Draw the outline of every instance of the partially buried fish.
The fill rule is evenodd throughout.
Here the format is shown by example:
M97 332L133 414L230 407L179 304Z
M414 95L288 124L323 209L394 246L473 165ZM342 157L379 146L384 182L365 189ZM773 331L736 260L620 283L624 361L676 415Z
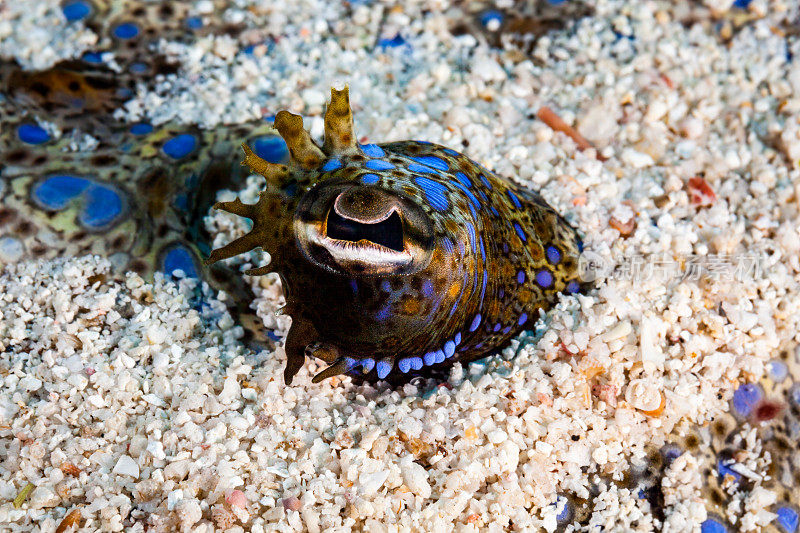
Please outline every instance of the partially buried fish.
M301 117L282 110L275 118L275 127L286 142L292 158L288 166L264 161L245 144L244 164L267 179L267 188L253 206L236 201L218 203L215 207L253 220L252 231L210 254L207 265L260 247L272 254L271 264L246 272L255 275L277 272L282 280L292 324L286 342L285 382L290 383L308 356L318 357L331 365L314 377L314 383L339 374L398 380L420 371L478 359L502 346L538 317L539 310L550 307L560 292L573 293L581 289L577 260L583 246L575 230L538 194L507 181L452 149L421 141L359 145L356 141L347 87L340 91L334 89L326 112L324 143L318 147L304 128Z

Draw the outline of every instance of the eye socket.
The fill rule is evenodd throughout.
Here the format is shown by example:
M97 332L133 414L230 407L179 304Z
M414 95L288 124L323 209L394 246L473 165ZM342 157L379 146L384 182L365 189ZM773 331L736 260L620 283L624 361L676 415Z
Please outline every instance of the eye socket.
M329 238L353 242L357 242L363 239L399 252L404 251L403 228L403 223L396 210L385 220L375 223L363 223L342 217L332 209L328 212L327 225L327 234Z

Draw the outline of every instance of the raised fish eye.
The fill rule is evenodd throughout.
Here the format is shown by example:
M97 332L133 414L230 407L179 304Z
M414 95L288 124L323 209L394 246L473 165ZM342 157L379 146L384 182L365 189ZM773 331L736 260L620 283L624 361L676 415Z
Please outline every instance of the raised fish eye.
M326 227L329 238L354 242L365 240L399 252L404 251L403 228L403 223L397 211L393 211L391 215L383 220L373 223L365 223L343 217L332 208L328 214Z

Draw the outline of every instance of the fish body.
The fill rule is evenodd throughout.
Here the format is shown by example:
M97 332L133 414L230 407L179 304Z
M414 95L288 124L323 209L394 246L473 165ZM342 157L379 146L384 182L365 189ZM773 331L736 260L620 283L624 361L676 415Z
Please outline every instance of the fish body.
M288 146L293 159L288 166L265 164L247 149L245 163L266 177L270 185L255 206L229 201L217 207L255 220L252 232L210 255L210 263L260 247L271 253L274 263L259 272L276 271L282 278L293 323L287 342L287 383L309 354L333 364L315 379L343 373L381 379L414 375L419 370L475 360L499 348L538 318L539 312L551 306L559 294L579 291L578 260L582 245L578 234L542 197L499 176L452 149L422 141L356 145L348 92L333 90L327 113L325 140L320 148L302 127L300 116L279 112L275 124Z

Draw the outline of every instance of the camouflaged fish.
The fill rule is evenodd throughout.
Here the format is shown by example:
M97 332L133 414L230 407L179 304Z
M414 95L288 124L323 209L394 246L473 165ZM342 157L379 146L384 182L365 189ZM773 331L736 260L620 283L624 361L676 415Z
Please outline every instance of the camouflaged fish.
M577 267L582 244L575 230L536 193L517 186L451 149L421 141L357 145L348 91L331 89L331 101L326 111L324 142L320 148L303 127L302 117L281 110L274 123L292 155L289 165L272 164L260 158L244 143L244 164L267 179L268 187L254 206L238 201L217 203L215 207L253 220L251 232L210 254L207 265L260 247L272 254L271 264L246 272L251 275L279 272L293 324L286 340L287 363L284 376L288 384L309 355L331 363L313 381L345 373L383 379L483 357L504 344L538 318L539 311L550 307L559 292L574 293L580 289Z
M293 279L291 265L284 273L290 303L298 301L298 290L314 291L309 304L337 306L321 312L340 326L328 338L317 337L307 308L296 308L290 340L295 348L294 365L301 363L306 342L311 353L343 366L356 379L377 379L379 360L386 380L405 379L417 372L447 368L447 361L480 357L487 343L501 345L505 329L525 318L522 329L535 318L524 309L539 298L546 306L559 286L564 293L577 288L548 262L516 263L528 245L521 246L508 209L515 213L526 239L538 239L542 216L552 219L573 245L558 256L544 247L545 258L574 260L574 234L536 195L510 185L449 149L414 142L355 147L340 155L331 144L315 150L297 127L295 146L306 146L315 159L338 160L342 167L306 171L295 158L286 170L263 163L289 163L286 145L267 121L204 130L181 124L124 123L113 116L139 85L151 86L156 75L173 73L180 68L150 48L155 39L186 41L208 34L239 35L251 22L235 24L212 14L196 16L193 1L143 2L136 0L68 0L62 5L65 19L91 27L102 40L78 61L68 61L41 72L27 72L8 62L0 64L0 263L95 253L111 258L117 278L132 269L150 279L154 272L181 269L231 293L237 320L248 332L263 335L263 323L248 307L254 296L240 275L220 263L206 268L202 262L209 250L201 222L220 188L241 189L248 172L240 164L238 146L244 141L253 153L246 160L274 178L266 196L277 194L305 210L302 218L275 226L284 234L264 234L267 250L282 255L268 246L295 232L308 248L283 247L283 266L294 253L298 270L318 272L320 280L333 278L337 269L357 270L360 263L377 261L382 267L413 270L429 252L429 265L409 274L360 273L355 288L366 292L357 298L352 284L325 289L312 278ZM784 346L759 383L743 383L734 394L730 411L703 427L678 426L666 446L652 447L644 463L616 480L600 473L596 479L625 488L650 503L640 508L663 524L665 506L662 481L670 464L682 453L695 454L703 463L702 495L708 514L700 530L737 532L744 511L741 498L758 486L772 491L778 499L766 509L775 516L764 532L797 533L800 520L800 361L796 346ZM565 19L526 11L542 3L516 3L523 13L501 12L500 25L492 24L490 43L518 33L523 44L542 26ZM769 478L753 478L736 465L744 444L738 439L746 423L755 428L770 457ZM588 527L599 485L592 482L587 498L565 493L568 504L557 519L560 526ZM457 15L460 5L453 5L454 32L480 32L499 16L495 5L478 2L462 6L479 11ZM355 186L374 185L376 199L345 194L329 219L320 208L339 197L329 176L338 171L342 186L359 165L349 180ZM407 353L366 353L365 346L390 338L384 317L405 330L392 333L394 345L411 346L412 337L420 343ZM330 254L323 236L362 247L363 240L388 249L359 255ZM344 308L344 302L363 302L383 326L367 331L362 322L346 320L359 316L359 308ZM539 263L556 273L550 290L534 285ZM338 335L358 335L363 334L363 345L340 343ZM262 196L261 205L270 205L294 219L294 212ZM367 169L367 160L385 161L396 169ZM531 300L524 304L514 296L527 285ZM533 265L520 283L516 278L522 264ZM299 199L300 187L310 187L308 204ZM421 276L432 263L440 268L427 280ZM420 321L404 313L391 315L396 310L419 311ZM503 182L520 203L510 196L496 193ZM702 19L703 27L716 27L716 19ZM111 54L116 68L107 67L106 54ZM267 216L253 205L248 214ZM410 328L419 323L429 337ZM480 24L463 26L473 15ZM81 142L88 133L98 144ZM293 192L290 179L299 180ZM60 138L49 126L62 130Z

